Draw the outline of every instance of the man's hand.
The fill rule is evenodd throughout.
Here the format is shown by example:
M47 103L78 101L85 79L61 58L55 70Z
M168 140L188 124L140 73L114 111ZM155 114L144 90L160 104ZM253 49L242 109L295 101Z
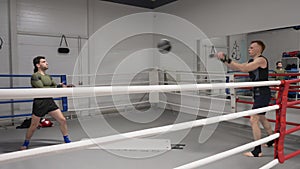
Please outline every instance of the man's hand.
M57 85L58 88L62 88L60 87L64 88L71 87L75 87L75 85L71 84L66 85L62 83L60 83Z
M222 52L217 52L219 53L215 54L218 59L224 63L230 64L232 61L233 60L229 58L226 54Z
M76 86L72 84L69 84L64 86L68 87L76 87Z
M226 57L225 53L222 52L218 52L216 55L219 60L225 60L226 58Z

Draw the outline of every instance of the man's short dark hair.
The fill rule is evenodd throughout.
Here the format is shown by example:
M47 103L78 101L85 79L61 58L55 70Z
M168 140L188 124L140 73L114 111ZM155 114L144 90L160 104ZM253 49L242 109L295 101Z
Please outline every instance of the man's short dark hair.
M41 59L45 59L45 57L43 56L38 56L34 58L33 61L34 69L34 73L38 71L38 67L37 69L36 64L39 64Z
M277 61L276 63L276 67L279 63L282 63L282 61Z
M251 44L256 43L260 46L261 46L262 51L261 52L262 54L265 49L265 44L260 40L255 40L251 42Z
M34 65L39 64L41 59L45 59L45 57L43 56L38 56L34 58L33 61L33 65L36 66Z

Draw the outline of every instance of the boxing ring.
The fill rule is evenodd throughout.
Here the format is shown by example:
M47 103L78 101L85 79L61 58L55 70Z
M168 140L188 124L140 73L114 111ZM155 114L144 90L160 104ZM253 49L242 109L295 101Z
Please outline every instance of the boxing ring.
M300 104L300 100L292 101L288 101L288 92L291 91L299 92L298 86L291 86L291 84L300 82L300 79L295 79L293 80L276 81L254 82L217 83L209 84L193 84L171 85L115 86L89 87L66 88L44 89L28 89L24 90L20 89L0 89L0 97L3 99L24 99L38 97L71 97L78 96L83 97L102 96L139 93L172 92L211 90L214 89L226 89L245 88L263 86L278 86L279 94L275 104L267 107L222 115L218 116L175 124L151 128L97 138L78 141L67 144L61 144L8 153L0 154L0 163L9 163L35 157L36 156L43 155L47 156L53 154L57 154L72 151L77 151L93 147L96 145L100 145L135 138L141 138L148 137L168 132L173 132L212 124L235 119L268 111L276 110L276 125L274 134L256 141L213 155L191 163L176 167L178 169L199 167L236 154L275 139L274 156L274 160L261 167L261 169L270 168L300 154L300 149L285 156L284 149L285 136L287 135L300 130L300 125L294 124L296 127L287 130L286 127L286 109L290 107L295 108L297 104Z

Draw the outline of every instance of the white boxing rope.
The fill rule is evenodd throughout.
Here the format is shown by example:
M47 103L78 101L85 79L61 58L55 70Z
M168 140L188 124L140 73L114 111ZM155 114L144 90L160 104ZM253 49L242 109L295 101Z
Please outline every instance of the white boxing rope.
M189 129L193 127L196 127L215 123L234 119L239 118L244 116L248 116L264 112L278 109L279 108L278 104L273 106L270 106L246 111L219 116L212 117L193 121L180 123L147 129L114 135L102 137L90 140L86 140L64 144L55 145L20 151L2 154L0 154L0 164L4 162L11 162L15 160L25 159L29 157L36 157L40 155L48 155L56 153L60 153L69 151L73 150L81 150L90 147L94 147L94 146L112 142L119 141L132 138L138 138L160 134L167 132L171 132L180 130Z
M211 156L188 164L179 167L173 168L176 169L190 169L202 166L216 161L233 155L241 152L254 147L275 139L279 137L281 135L278 133L276 133L262 139L246 144L224 152L216 154Z
M226 111L222 112L214 110L205 109L196 107L187 106L174 103L173 103L162 101L159 102L162 103L170 105L179 107L184 108L192 109L193 110L198 110L205 111L209 112L207 111L214 113L223 114L227 114L231 112L224 112Z
M244 87L251 87L266 86L279 85L282 83L279 81L262 81L258 82L248 82L226 83L221 83L199 84L194 84L172 85L152 85L130 86L113 86L91 87L86 87L64 88L56 88L48 89L44 88L22 89L0 89L0 99L15 99L34 98L59 97L82 96L82 97L91 96L102 96L107 95L126 94L143 93L158 92L181 91L191 91L198 90L217 89L235 88Z
M277 165L278 163L279 165L279 160L277 159L275 159L265 165L259 168L260 169L269 169Z
M95 110L109 108L111 108L116 107L116 108L120 107L124 107L129 106L127 107L134 105L139 105L147 103L149 103L149 101L143 101L139 102L136 102L128 104L123 104L113 105L105 106L101 106L86 108L82 108L68 109L68 111L80 111Z

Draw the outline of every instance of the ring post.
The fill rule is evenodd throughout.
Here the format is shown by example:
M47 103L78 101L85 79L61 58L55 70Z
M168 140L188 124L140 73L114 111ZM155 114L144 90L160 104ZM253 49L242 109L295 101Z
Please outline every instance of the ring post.
M67 97L62 97L62 108L63 106L62 112L64 112L68 111L68 101ZM61 82L66 85L67 83L67 79L66 75L61 75Z

